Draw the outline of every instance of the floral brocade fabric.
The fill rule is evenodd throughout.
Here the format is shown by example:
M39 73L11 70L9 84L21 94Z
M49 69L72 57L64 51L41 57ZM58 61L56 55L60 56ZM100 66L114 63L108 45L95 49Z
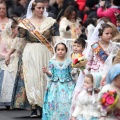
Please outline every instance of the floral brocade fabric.
M70 111L72 95L75 85L74 81L72 80L71 73L71 66L70 68L71 61L67 59L63 62L58 62L55 60L51 60L49 66L49 68L52 74L52 77L50 77L50 81L47 87L47 88L44 99L43 113L43 117L42 120L69 120L69 111Z

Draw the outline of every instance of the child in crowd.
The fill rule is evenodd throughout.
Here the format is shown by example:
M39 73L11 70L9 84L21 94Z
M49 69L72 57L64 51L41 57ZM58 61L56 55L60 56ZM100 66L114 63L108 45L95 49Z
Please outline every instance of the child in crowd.
M116 20L116 25L119 32L120 32L120 15L119 13L116 17L117 21Z
M100 87L100 82L102 78L100 74L98 73L92 73L94 74L89 74L85 75L84 82L84 88L79 95L77 101L76 100L77 104L74 111L72 115L72 120L99 120L100 116L101 116L99 111L97 107L98 106L97 97L98 94L97 94L99 91L98 87Z
M46 67L43 67L43 71L50 79L49 83L48 84L44 99L43 112L43 116L42 120L68 120L69 118L69 113L71 104L72 96L73 91L75 86L75 83L72 78L71 71L71 60L67 58L67 52L68 50L65 44L63 43L57 43L55 47L55 53L54 57L50 60L49 65L49 72Z
M110 54L114 52L114 54L117 53L119 48L109 40L113 39L112 38L112 36L113 30L111 26L105 23L104 22L101 26L101 28L99 30L99 35L100 39L99 41L94 43L91 47L91 49L89 53L88 60L88 64L87 62L85 73L98 72L100 72L102 68L103 67L105 62Z
M102 102L98 102L100 103L99 108L102 111L101 118L100 120L120 120L120 64L114 64L116 65L112 66L108 73L106 80L107 85L105 85L99 93L98 96L98 101L101 101L101 99L104 93L108 92L108 91L112 93L113 92L117 92L118 97L115 103L115 100L116 98L112 96L108 96L107 98L107 95L105 99L108 99L104 101L107 101L109 104L110 100L112 105L113 102L114 105L108 109L104 106L103 108Z
M73 53L71 55L73 63L75 61L73 60L80 58L84 58L83 51L85 48L86 43L85 40L79 37L79 38L74 41L73 48ZM78 63L75 65L73 65L73 67L74 79L77 81L80 71L80 68L84 67L87 62L88 61L86 61L82 63Z
M10 50L14 43L15 37L17 36L18 32L18 28L17 24L18 25L17 21L12 21L8 23L7 23L1 35L0 48L0 80L1 78L0 83L0 106L2 106L6 105L7 108L10 108L10 105L12 101L12 96L13 88L15 83L15 79L18 66L19 54L19 52L17 51L9 57L10 63L6 68L5 61L5 59Z

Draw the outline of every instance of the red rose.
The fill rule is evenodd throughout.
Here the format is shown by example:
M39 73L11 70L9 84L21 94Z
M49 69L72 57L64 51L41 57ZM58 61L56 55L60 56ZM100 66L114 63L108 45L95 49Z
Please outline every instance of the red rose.
M77 64L79 62L78 59L74 59L73 62L73 64Z

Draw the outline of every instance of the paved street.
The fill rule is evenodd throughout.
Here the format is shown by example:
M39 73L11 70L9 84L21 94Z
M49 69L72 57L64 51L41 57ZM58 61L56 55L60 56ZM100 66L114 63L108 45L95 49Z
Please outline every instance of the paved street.
M31 113L31 111L23 110L6 110L6 108L0 106L0 120L40 120L39 116L38 118L31 118L29 117ZM39 114L39 113L38 112L38 114Z

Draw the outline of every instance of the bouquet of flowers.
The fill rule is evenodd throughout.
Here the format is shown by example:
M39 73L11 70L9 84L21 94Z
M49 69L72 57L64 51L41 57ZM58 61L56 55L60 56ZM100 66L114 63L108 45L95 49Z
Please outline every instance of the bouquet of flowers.
M87 62L87 60L84 56L83 54L75 54L77 55L73 54L72 57L72 67L83 69L85 69L85 66Z
M102 104L102 109L104 109L108 111L114 108L115 104L116 105L118 101L118 95L116 91L109 91L105 93L104 93L101 98L100 100L101 106Z

